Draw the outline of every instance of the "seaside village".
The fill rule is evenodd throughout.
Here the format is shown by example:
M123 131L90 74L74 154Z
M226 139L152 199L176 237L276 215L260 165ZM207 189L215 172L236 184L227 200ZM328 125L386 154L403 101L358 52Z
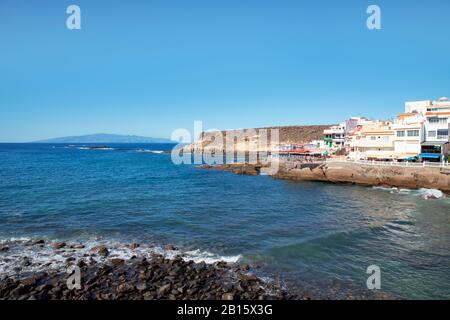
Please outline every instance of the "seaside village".
M276 148L280 157L295 157L310 161L319 158L339 158L357 161L363 160L393 162L440 162L448 164L449 156L450 98L444 97L437 100L414 101L406 102L404 113L399 114L395 119L387 121L373 120L363 117L352 117L337 125L324 130L322 140L316 140L303 145L281 145Z

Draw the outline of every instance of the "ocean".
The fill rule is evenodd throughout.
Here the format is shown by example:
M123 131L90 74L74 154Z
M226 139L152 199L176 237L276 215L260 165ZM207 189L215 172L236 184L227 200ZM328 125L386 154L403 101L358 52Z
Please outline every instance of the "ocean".
M160 152L171 149L174 145L158 144L135 145L108 144L108 149L91 149L87 146L60 144L0 144L0 244L9 244L14 249L0 253L0 273L13 273L18 260L26 256L32 259L45 259L58 264L59 255L51 252L31 252L33 247L19 246L28 239L43 239L51 241L81 242L91 244L106 243L118 255L130 255L126 248L132 243L141 243L140 250L164 251L164 245L175 245L179 252L197 261L213 262L219 260L252 264L257 274L268 279L279 279L289 290L308 293L313 297L347 298L351 297L425 299L450 299L450 198L428 200L423 197L429 190L402 190L312 182L297 182L273 179L267 176L241 176L226 172L199 169L192 165L173 165L169 154ZM367 289L367 266L378 265L381 271L381 289L376 292Z

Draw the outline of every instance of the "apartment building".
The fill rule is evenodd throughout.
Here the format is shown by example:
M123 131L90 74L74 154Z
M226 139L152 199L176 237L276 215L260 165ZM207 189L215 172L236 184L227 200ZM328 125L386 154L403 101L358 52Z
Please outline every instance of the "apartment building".
M343 122L336 126L333 126L328 129L324 130L324 139L325 145L327 149L337 150L349 147L346 144L347 140L347 136L359 127L366 123L370 122L369 118L361 117L351 117Z
M424 127L425 117L420 113L402 113L394 121L392 127L394 131L394 146L395 156L399 159L403 159L416 156L421 153L421 146L425 139L425 132Z
M360 129L354 132L350 145L351 150L349 153L349 158L358 159L391 159L395 158L394 141L394 131L392 122L386 121L372 121L374 122L369 122L361 126Z
M422 143L420 157L426 161L441 161L448 158L450 117L450 102L448 98L442 98L437 101L433 101L425 113L425 121L424 125L425 131L425 137Z
M340 125L330 127L329 129L325 129L324 132L324 137L325 147L328 149L332 150L336 150L340 149L344 147L345 135L345 123L338 124Z

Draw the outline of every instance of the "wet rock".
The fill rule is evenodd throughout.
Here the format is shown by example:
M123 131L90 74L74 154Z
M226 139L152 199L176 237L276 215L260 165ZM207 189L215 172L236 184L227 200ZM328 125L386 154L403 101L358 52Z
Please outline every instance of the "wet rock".
M258 279L255 275L251 274L246 274L238 273L238 276L239 280L244 281L249 281L247 282L254 281L258 281Z
M7 246L3 246L1 247L0 248L0 252L5 252L9 250L9 247Z
M158 294L167 294L165 293L169 292L170 288L171 288L171 284L168 284L164 285L158 288Z
M110 260L112 264L112 265L117 266L124 264L125 261L122 259L116 258L114 258Z
M224 261L219 261L215 263L215 266L219 268L225 268L227 267L227 263Z
M173 251L178 249L173 245L169 244L165 246L164 249L164 250L169 251Z
M31 265L32 263L31 264L31 259L27 257L24 257L22 261L22 267L26 267Z
M52 285L48 284L45 284L38 286L36 289L37 292L48 291L52 289L53 287Z
M81 268L84 267L88 266L87 265L85 261L84 260L80 260L79 262L78 260L77 266Z
M46 242L42 239L38 239L40 240L36 240L34 243L34 245L46 244L44 243Z
M106 257L109 253L109 252L106 246L102 245L97 246L93 247L90 251L99 255L102 256Z
M293 297L272 284L265 284L255 275L242 272L247 267L221 262L210 264L185 261L179 256L172 259L168 259L161 255L153 254L150 259L139 255L136 250L137 258L126 260L111 256L107 262L97 256L108 250L105 246L97 246L89 250L96 255L87 255L89 265L83 260L79 260L78 264L82 269L82 290L68 290L66 285L67 275L64 269L54 269L53 263L47 266L47 272L37 273L23 277L0 276L0 299L27 299L31 300L52 299L77 300L96 299L143 299L147 300L160 299L219 299L228 300L251 299L289 299ZM77 257L70 254L74 252L70 250L63 254L68 264L75 263ZM18 267L17 274L25 275L26 268ZM30 258L24 258L24 264L31 263ZM172 246L165 246L169 250L177 250Z
M26 288L29 288L35 285L37 281L38 280L34 277L30 277L30 278L25 279L21 281L22 285Z
M117 290L120 293L125 293L130 292L134 290L134 286L132 284L128 283L126 283L119 285L119 286Z
M221 298L223 300L234 300L234 294L232 293L224 293Z
M27 291L24 285L22 284L20 284L20 285L13 289L10 293L11 296L17 298L22 295Z
M151 292L146 292L148 293L145 293L143 297L145 301L146 300L154 300L156 298L156 294Z
M250 270L250 266L247 264L242 264L241 267L242 270L246 271Z
M141 292L147 290L147 285L144 283L140 283L136 285L136 289Z
M56 242L52 244L53 249L60 249L65 247L66 245L66 243L64 242Z
M132 245L131 243L131 249L134 250L140 247L141 246L137 243L133 243Z

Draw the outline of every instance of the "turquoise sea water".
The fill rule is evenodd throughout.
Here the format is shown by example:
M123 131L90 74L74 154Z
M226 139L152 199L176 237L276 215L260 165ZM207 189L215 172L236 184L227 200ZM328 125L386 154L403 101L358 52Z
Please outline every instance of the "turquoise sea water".
M162 245L172 243L182 250L203 256L248 262L259 267L256 271L261 275L271 277L278 274L288 288L320 295L341 298L351 295L373 296L366 286L366 267L376 264L381 268L382 293L395 298L425 298L450 299L450 199L424 200L421 191L377 189L367 187L310 182L296 182L276 180L266 176L240 176L225 172L198 169L193 166L172 164L169 154L153 153L157 151L170 149L172 145L112 145L112 150L92 150L79 146L36 144L0 144L0 240L24 238L44 238L50 240L83 241L113 241L127 244L134 242Z

